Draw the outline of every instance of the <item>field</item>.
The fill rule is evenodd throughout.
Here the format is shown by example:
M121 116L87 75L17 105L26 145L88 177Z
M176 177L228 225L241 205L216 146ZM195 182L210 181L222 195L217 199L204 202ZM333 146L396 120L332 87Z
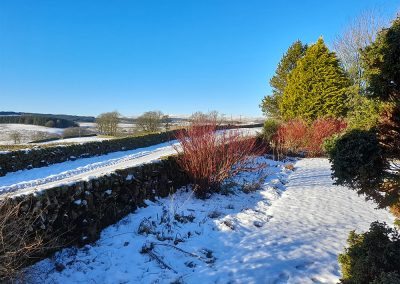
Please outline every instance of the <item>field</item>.
M17 144L24 144L29 142L38 138L44 137L48 135L61 135L65 129L57 128L50 128L42 126L31 125L21 124L0 124L0 145L5 145L14 144L13 138L9 135L16 132L21 135L21 141Z

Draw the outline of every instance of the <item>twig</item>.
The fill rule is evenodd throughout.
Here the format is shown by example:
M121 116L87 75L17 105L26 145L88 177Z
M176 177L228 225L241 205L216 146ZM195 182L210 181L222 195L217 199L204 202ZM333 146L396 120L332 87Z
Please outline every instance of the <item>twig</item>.
M173 248L181 252L191 256L199 259L205 262L208 261L206 260L200 256L197 255L190 252L184 250L180 248L173 245L160 243L153 243L154 245L165 246Z
M150 257L158 262L161 267L165 269L166 268L170 270L171 270L177 274L179 273L171 267L162 260L151 250L150 250L147 252Z

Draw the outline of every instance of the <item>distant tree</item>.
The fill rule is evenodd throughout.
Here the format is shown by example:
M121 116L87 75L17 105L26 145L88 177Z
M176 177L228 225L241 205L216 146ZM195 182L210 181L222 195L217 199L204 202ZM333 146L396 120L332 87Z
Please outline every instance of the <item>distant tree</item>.
M111 135L109 136L114 136L117 134L118 130L118 126L120 115L117 111L113 111L115 112L109 112L100 114L96 119L96 124L98 131L102 134Z
M136 122L137 126L146 132L156 132L160 130L162 126L164 114L160 111L150 111L143 113L141 116L137 117Z
M305 52L307 49L307 45L303 45L301 41L297 39L288 49L281 59L278 65L274 76L270 80L270 85L272 88L272 95L264 97L260 106L263 113L267 116L271 118L277 118L281 117L279 107L279 101L282 97L285 88L287 84L287 77L290 73L296 66L297 61L304 56Z
M80 127L68 127L70 128L67 128L63 131L62 136L63 138L76 137L86 136L93 133L86 128Z
M208 120L207 114L204 113L200 111L196 111L198 112L194 112L190 117L189 120L192 122L200 121L204 121Z
M170 115L163 115L162 120L162 121L164 124L165 131L169 131L171 126L172 119L168 116Z
M219 125L223 122L224 118L224 115L220 114L218 111L214 110L212 111L207 112L209 113L204 113L200 111L198 111L192 114L189 119L192 123L201 123L199 124L208 123L215 123L218 125Z
M21 139L22 137L21 133L17 131L14 131L9 134L10 138L14 143L15 144L19 144L21 143Z
M55 126L55 122L52 120L50 120L45 123L45 127L52 128L56 127Z
M317 42L308 48L304 56L298 60L296 66L288 76L286 85L283 96L279 103L279 109L284 119L288 119L301 118L309 121L321 117L328 116L339 117L345 115L347 110L349 80L345 73L341 67L335 53L329 51L321 37Z

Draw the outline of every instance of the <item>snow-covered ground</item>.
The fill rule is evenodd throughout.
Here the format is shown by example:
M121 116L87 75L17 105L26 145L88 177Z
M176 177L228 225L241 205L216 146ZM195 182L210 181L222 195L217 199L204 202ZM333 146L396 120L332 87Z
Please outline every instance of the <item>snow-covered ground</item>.
M74 161L67 161L62 163L54 164L45 167L19 171L10 173L0 178L0 198L7 196L35 192L60 185L107 174L116 170L134 166L144 163L149 163L162 157L176 153L173 146L176 141L172 141L152 146L128 151L121 151L99 156L78 159Z
M268 163L268 167L256 173L247 173L233 180L238 184L229 195L214 194L208 201L195 199L191 191L181 190L169 198L160 199L153 203L148 201L148 207L139 209L116 224L104 230L99 241L80 249L71 248L62 250L53 258L44 260L29 268L26 281L34 283L172 283L261 283L336 283L341 276L337 260L338 253L343 251L349 231L355 229L359 231L367 230L371 222L377 220L393 223L393 217L385 210L375 210L375 205L347 188L332 185L330 166L326 159L304 159L296 162L294 173L285 168L283 163L259 158L260 163ZM244 193L240 188L252 188L259 181L260 190Z
M91 136L89 137L83 137L67 138L54 141L50 141L41 143L38 143L38 145L49 144L53 145L57 145L59 144L61 145L65 143L79 143L96 142L100 141L109 140L113 138L99 137L95 136Z
M137 165L154 161L164 156L171 155L176 153L174 146L178 141L174 140L169 142L163 143L148 147L127 151L121 151L99 156L78 159L74 161L69 161L50 165L46 167L29 169L10 173L0 178L0 198L7 196L35 192L67 183L83 180L113 172L118 169L128 168ZM226 130L229 131L238 131L244 135L256 135L260 130L260 128L244 128L237 130ZM223 129L218 132L223 132Z
M20 133L21 137L21 143L26 143L30 141L34 140L35 135L39 137L38 133L54 134L59 135L63 134L64 129L58 128L50 128L42 126L31 125L23 124L0 124L0 145L14 144L13 139L9 136L13 133L16 132Z

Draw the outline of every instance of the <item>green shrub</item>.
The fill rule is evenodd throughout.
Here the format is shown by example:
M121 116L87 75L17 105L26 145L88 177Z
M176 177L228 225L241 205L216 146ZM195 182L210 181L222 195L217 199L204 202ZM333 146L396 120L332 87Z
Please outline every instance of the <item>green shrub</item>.
M367 98L362 96L357 96L359 97L355 99L353 109L347 114L349 128L352 129L369 130L377 126L379 121L380 115L383 110L384 104L377 100Z
M330 155L335 147L336 143L338 140L343 134L337 133L339 134L335 134L325 139L323 143L322 147L325 153L326 153L329 155Z
M278 121L274 119L268 119L264 122L263 129L263 133L262 131L263 138L266 142L270 142L276 134L278 130L280 125L279 121Z
M370 227L370 231L360 234L355 233L354 231L350 232L347 242L349 246L342 255L341 253L338 259L341 266L342 276L341 283L348 284L371 283L377 284L396 283L400 283L400 234L394 229L387 227L385 223L373 222Z
M358 190L358 194L366 194L367 198L373 199L379 203L382 197L379 191L380 186L384 180L389 164L384 158L375 133L358 130L352 130L337 139L333 148L329 150L329 158L332 165L332 176L335 180L335 184L348 186L353 189Z

